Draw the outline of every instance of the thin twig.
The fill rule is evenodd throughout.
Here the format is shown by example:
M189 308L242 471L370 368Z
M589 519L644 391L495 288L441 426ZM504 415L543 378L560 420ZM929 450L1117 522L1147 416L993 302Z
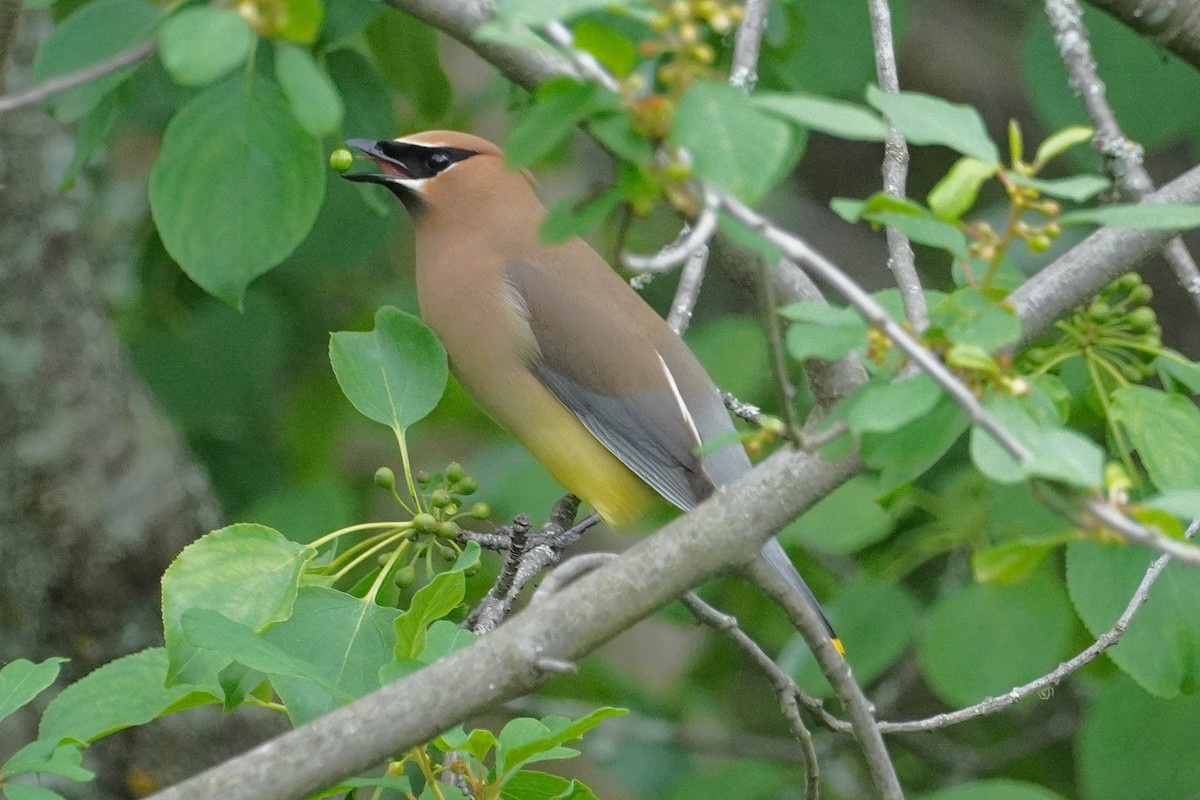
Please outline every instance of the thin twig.
M75 72L51 79L31 88L0 97L0 114L39 103L50 97L107 75L142 60L153 52L156 46L156 41L147 41L120 52L110 58Z
M627 268L639 272L657 273L669 270L685 262L699 248L705 248L717 229L719 200L713 191L704 190L703 207L693 222L684 227L674 242L661 249L658 253L647 256L626 252L621 255L622 264Z
M748 93L752 91L758 79L757 68L762 38L765 31L766 20L770 5L769 0L746 0L743 7L743 17L736 34L728 83Z
M726 391L721 391L721 397L727 409L738 417L751 424L757 426L761 424L762 416L762 411L759 407L741 400L730 392Z
M795 388L788 374L782 329L773 278L766 263L760 261L761 279L760 283L761 303L761 314L768 341L772 375L779 391L783 418L788 437L795 446L801 446L803 434L795 406Z
M666 321L668 325L677 335L682 336L689 326L705 275L709 253L707 245L700 245L690 254L681 271L675 294Z
M850 302L868 322L886 334L892 342L933 379L963 408L974 423L985 430L1005 451L1019 462L1027 462L1031 457L1029 450L985 410L975 396L937 357L890 317L880 305L839 268L800 238L773 225L761 215L731 196L721 194L722 205L737 219L783 251L786 256L814 273Z
M739 625L736 618L719 611L701 599L693 592L689 592L680 599L697 620L721 632L750 657L774 688L790 730L800 745L805 771L806 799L815 800L819 797L819 765L811 733L804 724L799 712L798 700L804 697L806 706L820 703L814 698L808 697L789 675L785 673Z
M1153 183L1142 162L1143 148L1125 136L1106 97L1106 88L1098 73L1082 18L1082 11L1077 0L1045 0L1045 11L1054 32L1054 39L1069 76L1070 85L1083 102L1095 129L1093 145L1104 159L1105 166L1123 196L1131 201L1141 201L1145 195L1154 191ZM1200 311L1200 270L1180 237L1175 237L1165 247L1162 254L1174 271L1177 279Z
M907 320L915 331L922 332L928 324L927 310L919 276L916 270L913 251L907 236L899 229L889 225L885 227L889 256L888 264L899 288ZM871 24L876 73L880 88L885 92L897 94L900 90L891 23L891 12L887 0L866 0ZM882 173L885 193L896 198L905 198L909 155L905 139L897 127L888 118L888 132L885 145Z
M605 88L616 93L620 88L618 81L591 54L576 47L572 33L563 23L553 20L545 24L544 29L549 39L565 53L582 76L598 83Z

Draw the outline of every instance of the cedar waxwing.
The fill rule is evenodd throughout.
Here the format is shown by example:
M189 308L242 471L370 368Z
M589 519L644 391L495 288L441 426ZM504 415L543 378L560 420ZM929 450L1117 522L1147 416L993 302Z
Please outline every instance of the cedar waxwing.
M594 508L613 527L632 524L665 499L685 511L752 468L746 452L731 435L735 429L717 389L700 362L658 314L579 237L555 244L542 243L538 234L546 212L525 174L508 170L501 150L488 141L458 131L429 131L389 141L353 140L346 142L378 164L381 173L345 175L346 179L383 184L399 198L415 221L416 281L422 318L444 343L454 374L482 409L530 450L555 479ZM762 554L818 612L819 605L777 541L770 539ZM702 443L713 439L731 443L697 454ZM843 649L826 621L835 648Z

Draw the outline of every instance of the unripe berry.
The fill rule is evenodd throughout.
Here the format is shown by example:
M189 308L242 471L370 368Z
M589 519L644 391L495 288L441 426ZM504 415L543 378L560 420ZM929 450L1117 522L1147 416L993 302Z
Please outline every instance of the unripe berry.
M447 539L453 539L457 538L460 528L454 521L444 520L436 524L435 534L439 537Z
M1124 273L1116 282L1117 287L1127 292L1141 285L1141 276L1134 272Z
M1111 308L1107 303L1098 300L1092 302L1088 309L1088 315L1091 320L1095 322L1104 322L1110 317L1112 312Z
M1157 323L1156 314L1152 308L1145 306L1141 306L1128 314L1127 318L1130 325L1136 331L1146 333Z
M374 482L380 488L387 490L393 490L395 487L395 475L393 470L387 467L381 467L374 473Z
M1153 295L1153 290L1147 285L1141 284L1130 290L1129 297L1130 302L1136 305L1144 305L1152 299Z
M425 487L429 485L433 477L427 472L422 470L415 473L415 478L418 485Z
M446 489L440 488L434 490L430 495L430 502L433 507L438 508L444 508L454 501L450 494Z
M457 462L452 462L446 466L445 476L447 481L453 483L462 480L466 473L462 465Z
M416 570L411 564L398 568L394 574L394 584L401 588L407 588L415 582L416 576Z
M469 514L472 518L482 520L487 519L491 516L492 512L491 506L488 503L480 501L473 504L469 512Z
M470 495L474 493L478 490L478 481L472 476L469 475L464 477L454 485L453 490L455 494L464 495Z
M436 518L430 513L423 512L415 515L413 519L413 524L416 529L426 533L434 531L438 525Z
M330 153L329 162L331 168L339 173L343 173L349 170L353 164L354 157L350 150L343 148L337 148Z

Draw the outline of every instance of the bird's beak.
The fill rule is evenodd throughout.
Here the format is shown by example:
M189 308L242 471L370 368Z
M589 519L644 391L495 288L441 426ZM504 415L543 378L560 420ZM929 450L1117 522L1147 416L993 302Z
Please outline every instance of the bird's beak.
M378 183L389 186L402 186L402 181L414 179L411 170L400 160L386 154L383 147L387 142L379 140L359 139L350 139L345 142L346 146L357 150L373 161L381 168L381 172L371 173L346 173L341 176L349 181Z

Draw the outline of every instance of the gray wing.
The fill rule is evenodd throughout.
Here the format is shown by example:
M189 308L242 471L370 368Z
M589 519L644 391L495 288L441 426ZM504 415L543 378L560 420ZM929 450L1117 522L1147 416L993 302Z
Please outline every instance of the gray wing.
M718 485L743 473L750 465L739 443L702 457L697 453L702 442L734 429L716 390L700 364L654 312L606 266L602 268L605 285L587 286L588 275L598 281L597 273L582 269L570 286L562 275L511 262L505 271L508 283L532 330L539 349L529 366L533 373L611 453L674 505L687 510L702 501Z

